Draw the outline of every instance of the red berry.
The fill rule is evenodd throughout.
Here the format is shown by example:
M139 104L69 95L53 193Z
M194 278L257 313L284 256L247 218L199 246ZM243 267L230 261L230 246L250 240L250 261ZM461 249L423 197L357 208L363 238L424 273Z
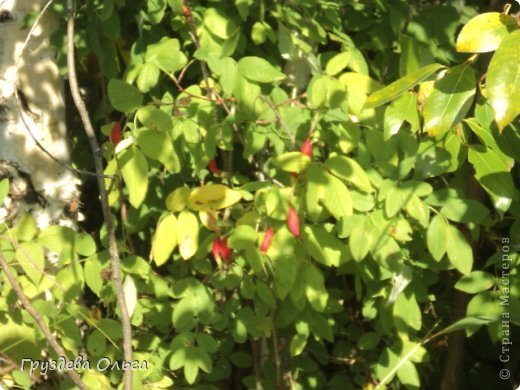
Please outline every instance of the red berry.
M311 138L307 138L300 148L300 152L310 157L312 156L312 143L310 139Z
M269 227L266 231L263 238L260 248L260 249L262 253L266 253L270 247L271 245L272 239L275 232L273 227Z
M290 207L287 216L287 224L290 231L295 237L299 237L300 235L300 226L299 217L297 213L294 209L294 208Z
M214 159L213 159L208 162L208 167L210 171L210 172L216 175L218 175L220 174L220 170L218 168Z
M224 263L229 264L231 263L232 252L230 248L228 247L227 242L227 238L222 239L218 237L213 241L212 248L212 253L215 260L221 259Z
M225 239L221 240L221 255L222 259L226 264L230 264L232 259L232 252L227 243L227 238L223 238Z
M183 13L186 18L190 17L191 15L191 11L189 7L185 5L183 5L182 10Z
M116 122L113 127L111 131L110 138L111 143L115 146L122 140L122 130L120 122Z

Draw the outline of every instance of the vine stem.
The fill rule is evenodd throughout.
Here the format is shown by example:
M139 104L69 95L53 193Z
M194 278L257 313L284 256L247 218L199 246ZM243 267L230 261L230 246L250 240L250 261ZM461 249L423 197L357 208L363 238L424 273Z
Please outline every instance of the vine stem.
M93 155L98 184L101 200L102 209L108 240L108 248L111 260L111 264L112 278L116 295L117 305L120 311L123 335L123 347L124 359L128 362L132 362L132 329L124 295L121 270L120 259L114 228L111 217L107 188L103 176L104 169L102 152L99 145L84 102L80 94L77 79L75 68L74 49L74 20L73 16L74 6L74 0L67 0L67 63L69 83L72 96L81 118ZM124 373L124 390L131 390L132 386L132 369L127 369Z
M9 267L5 258L0 253L0 266L5 274L9 282L26 311L30 314L44 335L49 344L59 357L68 358L65 352L58 342L55 335L50 331L42 317L35 309L23 291ZM88 390L88 388L75 370L65 370L65 372L74 383L78 387L83 390Z

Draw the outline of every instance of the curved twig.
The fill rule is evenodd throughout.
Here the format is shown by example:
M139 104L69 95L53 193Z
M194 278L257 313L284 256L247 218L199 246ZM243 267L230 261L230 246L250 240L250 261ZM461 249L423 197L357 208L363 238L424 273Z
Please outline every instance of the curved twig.
M80 94L75 70L74 47L74 20L73 16L74 4L74 0L67 0L67 64L70 88L73 99L81 118L93 155L101 201L104 220L108 241L108 248L111 260L112 278L116 295L117 304L120 310L123 334L123 343L124 359L128 362L132 362L132 332L130 320L125 300L122 281L121 269L119 253L114 228L112 221L106 185L102 175L104 171L102 150L100 148L91 122L85 105ZM132 373L131 369L127 369L124 374L124 390L130 390L132 387Z

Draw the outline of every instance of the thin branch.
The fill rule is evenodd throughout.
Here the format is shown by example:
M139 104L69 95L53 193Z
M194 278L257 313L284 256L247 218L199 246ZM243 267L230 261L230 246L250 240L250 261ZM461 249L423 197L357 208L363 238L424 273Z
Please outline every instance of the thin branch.
M279 111L275 104L268 98L265 96L260 96L260 97L271 109L275 115L278 122L284 130L286 133L293 147L295 147L295 138L287 124L286 124Z
M117 303L120 310L123 334L123 343L124 359L129 362L132 361L132 332L130 320L125 300L122 281L121 269L119 253L113 224L112 222L107 190L104 180L102 176L104 171L102 150L100 148L84 102L83 101L80 94L75 69L74 46L74 20L73 16L74 4L74 0L67 0L67 64L71 93L75 104L77 108L84 126L85 130L93 155L97 177L105 226L108 240L108 248L111 260L111 264L112 278L116 295ZM124 374L124 390L130 390L132 387L132 369L127 369Z
M9 268L6 260L0 253L0 266L5 274L9 282L26 311L31 315L44 335L47 341L58 356L68 359L65 352L58 342L55 336L46 325L42 317L34 308L18 283L15 277ZM65 372L70 378L80 389L88 390L88 387L83 382L78 374L75 370L66 370Z
M55 157L41 144L32 131L30 126L27 122L23 110L22 99L20 95L21 90L18 81L18 74L19 64L36 27L38 26L41 19L54 0L49 0L42 9L43 10L39 13L30 29L22 46L20 53L17 58L15 64L14 90L15 96L15 105L17 113L20 118L25 129L37 147L39 149L51 160L58 165L72 172L77 175L96 176L96 173L91 172L74 168L68 164L59 160Z

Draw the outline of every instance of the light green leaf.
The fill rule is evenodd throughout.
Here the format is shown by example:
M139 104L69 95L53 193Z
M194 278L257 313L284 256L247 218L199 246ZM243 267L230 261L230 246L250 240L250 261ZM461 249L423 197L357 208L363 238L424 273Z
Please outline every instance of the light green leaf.
M455 288L461 291L466 292L470 294L474 294L490 289L495 283L495 277L487 272L481 271L474 271L469 274L464 276L455 284Z
M186 187L178 187L167 196L165 201L167 209L171 211L181 211L185 208L188 203L189 197L191 192L190 188Z
M276 308L276 301L273 294L271 290L264 282L260 281L259 280L256 284L256 291L260 300L266 304L269 308L274 309Z
M362 260L368 253L374 243L374 230L368 218L362 218L355 227L352 228L352 232L349 241L349 247L351 252L354 259L358 261Z
M427 246L430 253L435 260L439 261L443 257L446 252L447 248L447 244L448 224L442 216L436 215L431 221L427 231Z
M405 361L397 371L397 376L402 385L408 388L412 388L419 389L420 387L420 381L418 373L416 368L414 364L410 361Z
M489 210L481 203L475 200L469 199L449 198L441 210L440 213L446 218L452 221L462 223L479 223L489 215Z
M109 99L112 106L117 110L124 113L129 113L135 110L142 105L143 99L143 95L133 86L121 80L111 79L108 84L107 90Z
M178 218L178 231L177 235L179 248L181 256L184 260L186 260L194 256L198 248L199 224L196 216L192 213L184 209L180 214Z
M473 101L476 87L476 80L474 71L470 65L458 65L447 71L443 77L435 82L433 91L425 100L423 113L424 117L424 128L430 136L435 136L444 134L461 121L468 111Z
M243 76L250 80L262 83L270 83L282 80L287 76L277 69L266 60L259 57L247 56L241 58L238 62L238 72Z
M290 355L293 357L300 355L303 351L304 350L307 343L308 336L300 334L295 334L292 339L290 343Z
M138 110L136 114L139 121L145 125L148 129L153 130L159 130L165 132L171 131L173 128L173 122L172 117L163 111L153 106L149 105L143 107Z
M282 154L275 157L271 160L274 165L279 168L285 171L299 173L303 171L307 168L311 161L310 157L300 152L297 151L293 152L287 152Z
M468 275L470 273L473 266L473 253L471 247L460 230L453 226L449 225L448 228L447 241L446 245L447 249L448 258L451 264L464 275Z
M314 222L318 221L323 212L323 199L324 199L328 182L326 172L321 164L311 164L305 174L306 183L304 195L304 203L307 214L310 220Z
M123 178L129 193L129 202L134 208L138 208L145 199L148 188L148 165L145 157L141 151L133 146L123 150L118 156L118 160L120 165Z
M351 193L342 181L327 173L327 184L324 195L324 205L328 210L336 219L340 219L342 217L352 215L353 209Z
M125 300L125 304L128 312L128 316L131 318L134 312L137 302L137 291L134 279L130 275L126 275L124 280L123 287L124 296Z
M258 236L256 230L252 227L248 225L238 225L229 237L228 242L229 246L234 249L240 250L244 249L253 244L257 243Z
M211 33L221 39L225 40L231 37L237 28L236 24L231 20L231 18L220 10L215 8L207 8L204 13L203 20L206 27Z
M409 123L411 132L416 132L419 127L419 117L417 109L417 96L411 93L403 93L400 97L393 101L385 110L384 123L384 137L386 141L388 139L393 135L397 134L405 121Z
M329 158L324 164L326 168L330 170L331 173L355 185L359 190L370 193L373 189L367 174L363 168L356 161L349 157L337 155Z
M500 132L520 114L520 30L516 30L505 37L493 56L489 65L486 80L486 85L489 101L495 113L495 119Z
M334 76L339 73L348 66L352 55L351 51L347 51L338 54L331 58L328 62L326 66L325 73L330 76Z
M9 190L9 179L5 178L1 180L0 181L0 205L2 205L5 198L8 194Z
M171 213L169 213L159 220L152 242L152 258L159 267L166 262L177 245L177 233L178 229L177 218Z
M511 16L502 13L494 12L488 12L476 16L464 25L457 38L456 49L458 52L481 53L495 51L502 41L509 33L517 28L516 20Z
M517 197L518 193L509 171L510 169L497 153L490 149L483 151L483 148L474 147L469 149L468 155L468 159L475 169L477 179L482 186L488 193L491 197L495 208L504 214L509 208L513 199Z
M307 262L304 267L303 272L304 272L305 288L305 293L309 302L314 309L319 312L323 312L326 307L329 295L327 290L325 287L325 280L322 272L316 266L309 262Z
M420 330L422 325L421 311L414 294L405 292L399 295L396 300L393 307L393 314L397 329L405 331L410 327L416 330Z
M338 267L347 259L347 255L345 251L345 245L331 233L327 232L325 228L321 225L305 226L302 236L304 246L311 256L317 261L327 266L333 266Z
M160 161L170 172L179 173L181 168L179 159L173 146L173 142L168 134L153 130L142 130L137 132L136 139L138 145L146 156L151 159Z
M145 93L149 92L152 88L156 86L159 81L160 73L160 69L153 63L145 63L141 68L137 77L136 84L138 88L141 92Z
M170 39L166 38L159 43L148 45L146 49L145 60L146 63L151 63L155 65L163 71L167 73L173 73L182 69L187 64L187 59L184 53L180 49L180 45L178 39Z
M434 73L445 67L440 64L430 64L411 73L403 77L389 85L371 94L367 99L364 106L364 109L374 108L393 100L399 96L404 92L412 88L429 77Z

